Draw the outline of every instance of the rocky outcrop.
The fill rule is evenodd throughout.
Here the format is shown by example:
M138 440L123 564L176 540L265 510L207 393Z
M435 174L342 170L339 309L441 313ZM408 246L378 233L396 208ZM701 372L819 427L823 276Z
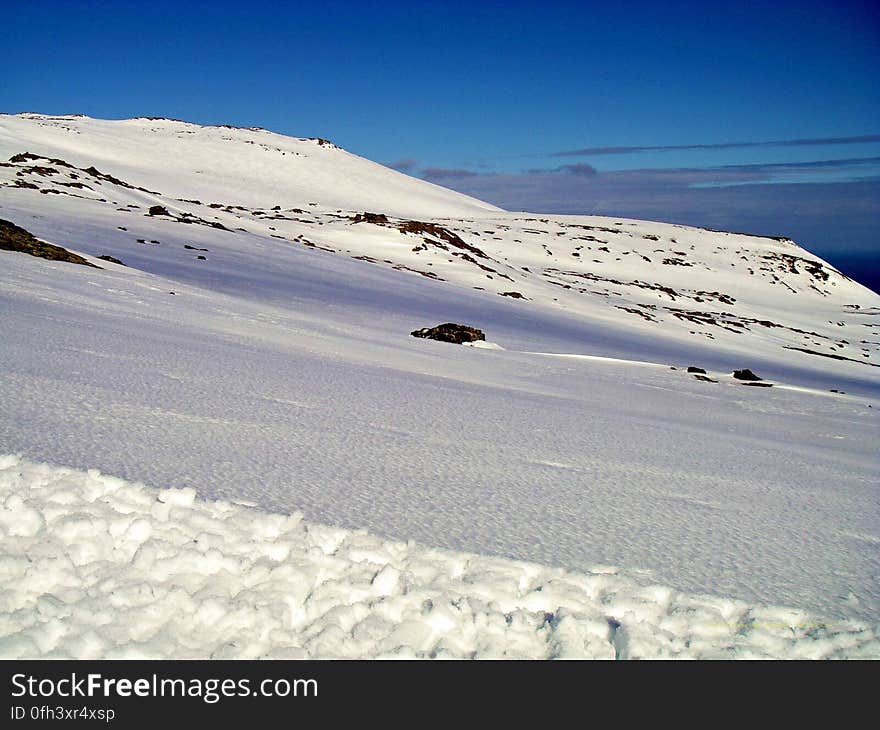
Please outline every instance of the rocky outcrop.
M33 256L55 261L61 261L79 264L96 268L101 268L83 258L61 247L38 240L31 233L9 221L0 219L0 250L5 250L26 253Z
M445 323L437 326L413 331L411 335L415 337L433 339L440 341L458 344L477 341L485 341L485 335L481 330L465 325L454 323Z
M759 381L764 380L747 368L740 370L735 370L733 373L733 378L740 380L749 381Z

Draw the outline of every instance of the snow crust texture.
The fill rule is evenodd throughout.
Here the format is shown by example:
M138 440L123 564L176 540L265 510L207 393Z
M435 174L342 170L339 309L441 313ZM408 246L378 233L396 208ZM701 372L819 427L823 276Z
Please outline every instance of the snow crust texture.
M808 612L682 592L651 584L601 565L580 573L493 557L433 549L305 521L300 513L271 515L242 504L198 499L194 488L157 490L92 470L80 471L33 462L16 455L3 455L0 466L0 657L155 658L159 657L314 658L404 657L477 658L880 658L879 627L858 621L826 622Z

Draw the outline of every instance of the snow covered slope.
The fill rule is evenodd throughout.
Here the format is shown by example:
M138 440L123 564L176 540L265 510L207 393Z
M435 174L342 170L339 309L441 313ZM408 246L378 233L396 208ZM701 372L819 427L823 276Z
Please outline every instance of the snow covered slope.
M395 290L370 291L367 263L450 283L448 299L455 301L462 287L510 299L509 315L537 321L510 334L495 326L491 334L513 336L524 346L539 332L546 348L666 362L689 357L723 370L739 367L744 354L771 377L792 377L805 384L862 388L858 381L880 382L875 316L880 298L791 242L653 223L580 216L543 217L500 212L486 204L403 175L319 141L293 139L263 131L207 127L166 120L99 121L84 117L0 116L0 186L0 205L9 219L38 235L92 255L109 255L145 271L278 303L295 297L316 302L353 296L362 304L385 314ZM364 263L342 282L300 266L293 251L305 247L340 254Z
M400 175L326 145L259 132L146 120L119 122L23 115L0 119L0 216L48 241L85 256L101 269L0 251L0 452L171 488L195 488L205 499L248 500L265 512L302 512L308 521L444 549L588 572L597 564L614 565L633 579L750 604L784 606L825 619L876 623L880 617L880 517L878 445L880 298L791 242L638 221L510 213ZM499 349L476 349L411 338L409 331L448 320L479 326ZM750 367L772 387L748 387L729 373ZM19 550L16 534L0 533L4 554ZM18 481L7 499L25 498L26 482ZM705 368L704 380L684 372L688 364Z
M141 118L121 121L108 121L79 117L49 117L38 115L2 115L0 126L0 155L4 160L15 152L32 151L82 167L94 166L138 187L160 190L167 197L192 197L196 194L209 201L218 200L255 207L279 203L316 204L327 210L339 207L372 208L380 205L400 215L422 215L467 214L498 209L493 206L433 184L415 179L344 151L326 140L290 138L261 129L205 127L174 120Z

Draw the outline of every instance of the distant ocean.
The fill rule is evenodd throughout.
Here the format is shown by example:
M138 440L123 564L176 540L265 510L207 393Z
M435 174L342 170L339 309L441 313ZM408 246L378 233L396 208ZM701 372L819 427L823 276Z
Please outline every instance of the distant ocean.
M843 273L862 284L880 295L880 251L861 253L834 252L830 251L826 252L815 250L816 254L837 268Z

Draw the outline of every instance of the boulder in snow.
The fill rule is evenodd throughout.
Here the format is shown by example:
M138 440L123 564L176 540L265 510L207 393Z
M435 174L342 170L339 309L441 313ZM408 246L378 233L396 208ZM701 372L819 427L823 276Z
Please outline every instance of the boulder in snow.
M433 339L445 342L460 344L467 342L481 341L485 341L485 335L481 330L465 325L453 323L445 323L431 328L425 328L411 332L411 335L415 337Z
M763 380L748 368L740 370L735 370L733 373L733 378L740 380L751 381L758 381Z

